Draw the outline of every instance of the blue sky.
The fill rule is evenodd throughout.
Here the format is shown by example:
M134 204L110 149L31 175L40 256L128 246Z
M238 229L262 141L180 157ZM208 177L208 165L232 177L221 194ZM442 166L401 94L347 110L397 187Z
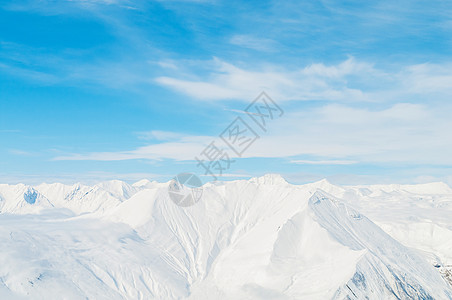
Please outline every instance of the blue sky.
M89 182L112 179L121 179L133 182L142 178L165 180L185 171L203 174L195 159L212 140L222 144L218 137L238 115L253 125L248 116L240 112L264 90L284 111L284 115L271 121L266 132L258 132L260 137L240 158L230 154L234 161L224 173L224 181L271 173L280 173L292 183L301 183L327 178L332 182L346 184L371 183L412 183L434 181L452 182L451 132L452 90L452 3L445 1L258 1L122 1L116 0L22 1L0 1L0 181L9 183L70 182Z

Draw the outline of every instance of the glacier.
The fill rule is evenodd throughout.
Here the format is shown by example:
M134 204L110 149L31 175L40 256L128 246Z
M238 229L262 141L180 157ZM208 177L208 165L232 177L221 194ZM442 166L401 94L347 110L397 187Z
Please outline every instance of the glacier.
M0 184L0 299L452 299L452 189L444 183L409 185L368 185L346 186L334 185L325 180L303 185L292 185L276 173L246 180L208 183L204 185L202 199L191 207L178 207L168 197L168 184L145 180L130 184L117 180L91 185L42 184L37 186Z

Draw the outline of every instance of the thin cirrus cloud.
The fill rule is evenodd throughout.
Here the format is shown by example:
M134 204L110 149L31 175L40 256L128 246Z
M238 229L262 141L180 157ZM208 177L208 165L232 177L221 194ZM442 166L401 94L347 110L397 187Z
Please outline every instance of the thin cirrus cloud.
M357 108L343 105L333 104L287 114L284 118L274 124L271 135L260 139L252 150L256 156L262 156L266 153L277 153L281 156L289 157L299 155L306 155L318 157L322 160L332 159L337 160L350 160L362 162L426 164L452 165L452 160L448 154L452 144L447 128L452 127L452 122L447 115L451 108L441 106L431 107L421 104L399 103L382 109Z
M441 113L442 107L430 108L420 104L398 103L387 108L376 110L333 104L286 113L284 117L272 123L269 133L260 137L244 154L243 158L289 158L292 164L326 165L347 165L359 163L395 163L452 165L449 150L452 146L448 129L452 127L452 122L446 112ZM217 138L209 136L187 136L180 133L164 132L153 132L153 136L159 136L161 141L140 148L118 152L100 152L85 154L75 154L57 157L53 160L99 160L106 161L139 159L160 160L164 159L181 160L193 160L212 141L221 146L222 142ZM317 157L317 160L304 158L307 157ZM236 157L231 152L230 157Z
M208 136L183 136L179 133L166 132L162 131L156 131L150 134L161 139L173 139L170 141L157 143L141 147L131 150L116 152L96 152L85 154L70 154L56 157L52 160L59 161L81 161L85 160L92 161L116 161L138 159L158 160L167 159L171 159L179 161L186 160L193 160L203 149L207 145L211 142L213 138Z
M21 156L32 156L37 154L29 151L27 151L16 149L10 149L9 152L10 153L14 155Z
M279 100L340 100L344 101L355 100L367 100L365 95L361 90L347 86L345 82L346 77L350 75L378 73L371 65L359 62L352 58L333 66L327 66L323 64L313 64L300 69L290 70L275 66L271 66L262 70L254 70L244 69L216 58L206 64L211 67L211 71L207 78L202 78L198 80L186 79L164 76L155 78L156 83L179 92L200 100L215 100L238 99L247 100L252 99L263 89Z
M136 133L136 134L139 139L146 140L157 140L162 141L173 140L182 139L184 136L184 134L180 133L158 130L151 130L153 131L140 132Z
M452 63L436 64L420 64L404 66L394 70L386 70L382 68L378 68L373 64L350 58L338 64L328 65L321 63L312 64L296 69L288 69L281 66L270 66L257 70L237 66L216 58L206 64L209 70L208 75L202 77L194 75L198 72L194 69L189 79L167 76L161 76L154 79L157 84L199 100L208 101L218 101L231 99L246 100L252 99L263 90L279 101L293 100L298 101L316 100L342 102L385 102L404 101L409 102L419 100L430 100L434 94L436 100L446 100L452 91Z
M358 163L358 161L344 160L292 160L289 162L296 164L318 165L349 165Z
M277 51L280 46L277 42L271 39L264 38L260 38L248 35L235 35L233 36L232 36L229 42L234 45L255 50L259 51L268 52L273 52Z
M200 100L252 99L264 88L276 101L293 100L328 100L328 104L306 108L295 108L274 125L272 132L258 140L245 154L245 158L292 158L291 163L344 165L358 162L400 163L452 164L448 151L452 146L447 128L452 127L448 114L451 106L445 101L452 90L450 85L452 74L451 64L420 64L402 67L394 71L380 69L371 64L351 58L335 65L314 64L292 71L274 67L260 71L252 71L215 59L208 66L211 70L210 74L197 80L189 80L172 77L158 77L155 82L166 87ZM71 154L57 157L53 160L99 160L108 161L138 159L159 160L163 159L184 160L193 160L215 137L191 136L176 132L153 131L137 133L139 139L154 140L152 144L135 149L118 152L97 152L85 154ZM300 156L318 156L318 161L304 159ZM368 101L364 107L362 100Z

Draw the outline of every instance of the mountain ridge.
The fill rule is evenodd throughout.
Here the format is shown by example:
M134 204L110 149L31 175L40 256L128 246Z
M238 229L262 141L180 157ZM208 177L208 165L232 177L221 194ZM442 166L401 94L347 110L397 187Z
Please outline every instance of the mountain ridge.
M407 191L404 187L336 186L324 180L304 185L290 185L280 175L271 174L251 179L203 185L203 198L193 206L182 208L171 201L167 191L168 184L144 181L132 185L119 181L111 181L90 186L80 185L41 184L36 187L0 185L0 241L15 251L0 254L0 264L5 266L0 273L0 291L7 289L15 295L35 295L37 299L55 299L47 291L49 284L72 299L97 298L114 299L166 299L214 297L220 299L254 298L263 299L344 299L348 298L393 299L452 299L451 288L434 264L447 265L451 262L448 252L452 246L446 239L452 232L452 224L447 222L452 194L428 194L432 186L423 186ZM429 219L437 228L433 237L422 224ZM29 191L38 201L26 201L24 195ZM413 235L404 233L414 227ZM412 213L419 217L413 220Z

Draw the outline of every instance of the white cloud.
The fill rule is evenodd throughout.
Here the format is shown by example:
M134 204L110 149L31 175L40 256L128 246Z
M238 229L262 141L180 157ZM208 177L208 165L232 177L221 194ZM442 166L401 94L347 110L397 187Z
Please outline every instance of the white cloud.
M318 165L347 165L354 164L358 163L358 161L344 160L291 160L290 162L295 164L299 164Z
M289 158L300 163L313 163L311 157L318 159L317 163L343 164L350 162L404 163L452 165L452 158L449 154L452 144L450 133L452 126L450 96L452 92L452 65L446 63L442 65L428 64L408 66L395 71L385 72L368 63L359 62L352 58L336 65L314 64L292 71L274 67L269 67L260 71L241 68L216 59L210 65L213 71L206 77L198 80L161 77L156 79L158 83L198 99L207 100L242 99L248 101L265 89L275 101L288 100L330 100L329 104L302 107L285 113L284 117L272 123L267 134L263 136L245 153L245 157ZM141 138L163 141L136 149L114 152L80 154L60 156L54 160L96 160L159 159L192 160L216 137L189 136L179 133L160 131L152 131L141 134ZM364 104L360 100L373 101Z
M407 104L401 103L379 110L338 105L330 105L298 112L287 112L283 118L270 126L269 135L257 141L246 155L252 157L288 157L300 155L305 155L317 157L321 160L328 158L343 160L352 160L362 162L431 164L452 165L452 158L449 154L452 142L448 128L452 128L452 121L449 117L450 107L430 107L418 104Z
M401 101L443 99L449 99L452 92L452 63L436 64L422 64L405 66L396 70L387 71L380 69L369 63L358 61L354 58L350 58L340 63L332 65L317 63L298 68L294 67L268 66L258 69L239 67L216 58L213 60L198 64L208 69L208 74L200 77L195 75L199 72L193 68L191 74L185 74L185 78L166 76L157 77L154 82L199 100L216 100L235 99L248 101L264 90L275 99L279 101L290 100L321 100L345 103L356 102L391 102L396 103Z
M23 156L31 156L35 155L35 153L28 151L21 150L17 149L10 149L9 152L10 153L14 155Z
M442 64L430 64L427 63L423 64L413 65L406 68L400 75L404 87L411 93L427 93L427 92L436 94L439 92L443 92L452 93L452 64L448 63Z
M172 141L155 144L150 145L138 148L134 150L117 152L98 152L86 154L73 154L55 157L53 160L60 161L66 160L67 161L90 160L101 161L116 161L136 159L140 159L159 160L163 159L184 160L192 160L212 141L213 137L201 136L184 136L176 141ZM180 134L174 133L174 137Z
M373 73L379 76L379 72L370 65L356 62L353 57L335 66L326 66L322 64L314 64L297 70L285 70L278 67L270 67L260 70L249 70L241 68L217 59L205 64L211 65L212 70L208 78L196 80L162 76L155 79L157 83L197 99L206 100L240 99L248 101L264 90L274 97L279 100L329 100L352 101L369 101L368 96L360 90L347 86L346 77L363 73L368 76Z
M356 162L365 163L404 163L452 165L452 158L449 153L452 146L449 128L452 128L452 122L448 113L449 109L442 107L429 107L418 104L399 103L383 109L374 110L334 104L286 113L281 119L275 120L268 125L268 133L260 137L244 154L244 158L292 158L292 163L317 164L351 164ZM55 160L116 160L143 159L158 160L162 159L185 160L192 160L212 141L217 140L216 145L224 145L217 137L201 136L183 136L177 133L163 133L162 137L170 137L175 139L127 151L119 152L94 153L83 155L58 156ZM316 157L316 162L306 157Z
M166 77L160 77L156 79L157 84L158 83L174 89L178 91L196 98L203 99L208 99L217 100L233 98L240 98L243 91L242 92L229 89L218 85L213 83L190 81L186 81L178 79Z
M148 140L155 140L164 141L181 139L185 136L181 133L177 133L175 132L156 130L151 130L153 131L143 132L138 132L137 135L139 139Z
M272 52L276 50L276 48L280 47L280 45L275 41L270 39L264 38L260 38L248 35L235 35L231 37L230 42L231 44L251 49L259 51L268 52Z

